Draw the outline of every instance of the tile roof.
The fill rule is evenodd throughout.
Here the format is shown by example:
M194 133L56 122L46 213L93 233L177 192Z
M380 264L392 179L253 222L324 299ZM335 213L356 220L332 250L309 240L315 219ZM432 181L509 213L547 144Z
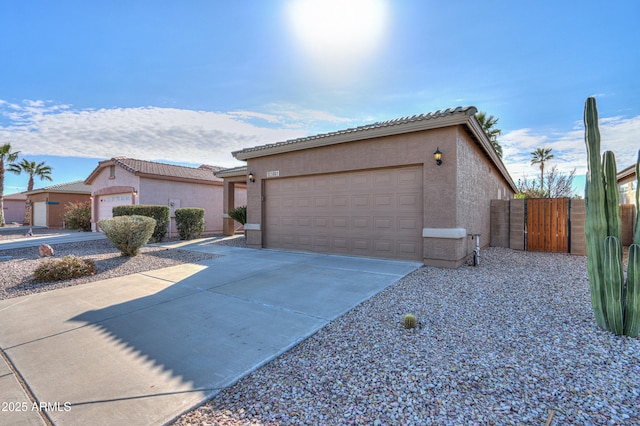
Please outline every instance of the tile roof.
M91 186L85 184L84 181L79 180L71 182L58 184L36 189L30 191L26 191L25 194L31 194L44 192L73 193L82 193L91 194Z
M28 198L27 197L24 192L21 192L17 193L7 194L3 195L3 199L6 201L7 200L13 200L24 201Z
M215 176L213 172L223 170L220 166L202 165L197 168L136 159L124 157L116 157L109 160L100 162L98 166L84 182L90 182L100 169L109 165L114 164L136 175L159 179L199 181L216 182L222 182L223 180Z
M299 145L307 142L338 137L344 135L363 133L360 138L354 136L353 140L367 137L366 133L373 130L387 128L397 127L398 134L402 132L400 127L413 123L435 120L456 115L472 116L476 114L478 108L471 106L458 106L460 107L450 108L443 110L410 116L403 117L342 130L321 134L275 143L252 147L232 152L233 156L239 159L244 159L242 154L248 154L259 151L289 146L293 149L297 149L292 145Z

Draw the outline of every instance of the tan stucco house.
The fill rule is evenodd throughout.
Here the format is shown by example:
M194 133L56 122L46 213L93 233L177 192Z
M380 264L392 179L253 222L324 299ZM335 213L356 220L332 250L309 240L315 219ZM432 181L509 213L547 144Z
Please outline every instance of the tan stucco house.
M471 253L475 244L468 234L482 234L482 245L489 244L490 226L490 200L495 199L511 199L516 191L515 185L477 119L475 107L459 107L396 119L329 133L244 149L233 153L234 157L247 163L246 173L248 210L245 228L248 246L420 261L433 266L459 267ZM437 162L435 153L442 154Z
M63 215L66 205L73 202L86 202L90 200L91 188L82 181L76 181L67 183L58 184L28 191L24 193L27 197L27 204L29 207L30 225L37 226L44 226L55 229L61 229L65 227Z
M22 192L20 193L16 193L8 194L3 196L3 211L6 224L13 223L23 223L25 215L25 204L28 197Z
M92 204L92 229L97 230L96 225L99 220L112 217L112 210L115 206L136 204L169 206L171 213L170 236L176 236L175 209L192 207L205 209L205 233L213 233L222 232L223 226L223 179L213 174L222 168L205 165L196 168L120 157L100 162L84 183L91 186ZM235 186L234 202L241 206L246 204L246 184Z

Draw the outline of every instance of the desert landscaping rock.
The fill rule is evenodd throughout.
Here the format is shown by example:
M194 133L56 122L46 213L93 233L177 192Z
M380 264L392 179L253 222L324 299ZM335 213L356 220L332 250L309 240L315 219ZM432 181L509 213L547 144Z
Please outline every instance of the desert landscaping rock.
M221 392L209 402L179 418L175 425L254 425L327 424L394 425L398 424L477 425L542 425L553 415L552 425L640 425L640 340L615 336L598 328L592 314L585 257L561 254L526 252L497 248L483 250L483 264L479 267L466 266L456 270L423 267L362 304L283 355ZM418 328L406 330L402 319L408 312L417 316Z
M525 252L499 248L483 249L481 267L464 266L456 270L422 267L344 315L286 353L218 393L214 398L176 419L175 425L288 425L327 424L393 425L397 424L478 425L543 425L551 416L553 425L640 425L640 338L618 337L597 327L592 313L585 257L562 254ZM33 270L40 261L37 248L0 251L0 298L4 299L182 263L203 260L214 255L156 245L147 246L134 258L122 258L107 240L55 245L56 258L71 254L96 260L98 275L58 283L38 284L31 282ZM417 317L417 328L405 329L402 318L410 313ZM244 237L212 243L244 247Z
M117 249L107 240L98 240L81 242L51 245L57 258L71 255L94 260L98 271L96 275L57 282L37 283L33 281L33 272L45 259L39 257L39 247L33 247L3 251L0 245L0 300L76 285L83 284L100 280L162 268L182 263L191 263L218 257L212 254L176 249L169 249L163 245L148 245L142 248L140 255L133 257L122 257ZM214 243L221 244L242 246L245 239L241 237L235 239L219 241ZM5 235L5 239L24 238L20 235Z

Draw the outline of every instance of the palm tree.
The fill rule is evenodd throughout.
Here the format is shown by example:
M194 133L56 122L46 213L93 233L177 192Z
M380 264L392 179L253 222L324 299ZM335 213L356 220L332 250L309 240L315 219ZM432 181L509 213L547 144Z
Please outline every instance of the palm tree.
M24 172L28 174L29 176L27 191L33 190L34 184L34 177L38 177L41 180L45 180L52 181L51 174L53 169L49 166L45 165L45 162L36 163L35 161L29 161L23 158L22 161L16 165L19 169L18 173Z
M487 117L485 112L478 112L476 116L488 138L492 144L497 153L501 159L503 154L502 148L500 144L497 140L497 137L503 132L495 127L500 118L496 118L492 115Z
M20 151L14 152L11 151L11 146L8 142L0 147L0 227L5 226L4 209L4 205L3 201L4 197L4 187L5 171L10 171L16 173L17 167L14 163L17 159Z
M544 166L545 162L554 158L554 154L551 154L552 148L539 148L532 152L531 151L532 158L531 165L539 164L539 166L541 171L540 188L544 189Z

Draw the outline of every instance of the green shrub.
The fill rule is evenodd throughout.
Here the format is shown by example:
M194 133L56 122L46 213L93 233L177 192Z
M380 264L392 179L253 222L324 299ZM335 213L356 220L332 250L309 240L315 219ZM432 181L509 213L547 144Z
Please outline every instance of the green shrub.
M117 206L113 208L113 216L130 216L135 215L151 217L157 222L151 238L152 242L161 242L166 237L168 226L170 222L170 209L168 206L156 205L125 205L121 206Z
M240 206L232 210L228 213L231 218L237 222L244 226L246 223L246 219L247 207L245 206Z
M205 230L204 217L205 210L201 208L181 208L175 210L176 220L176 224L179 234L181 240L189 240L198 237Z
M123 256L136 256L139 252L140 248L146 244L151 237L156 225L155 219L146 216L134 215L129 216L118 216L113 218L100 220L97 224L100 228L115 247L119 250Z
M95 262L90 259L84 259L74 256L68 256L58 259L52 259L42 262L34 272L34 280L40 282L58 281L92 275L96 275L96 269Z
M67 227L70 229L85 231L86 232L91 231L91 204L88 200L87 202L70 202L64 207L63 218Z

